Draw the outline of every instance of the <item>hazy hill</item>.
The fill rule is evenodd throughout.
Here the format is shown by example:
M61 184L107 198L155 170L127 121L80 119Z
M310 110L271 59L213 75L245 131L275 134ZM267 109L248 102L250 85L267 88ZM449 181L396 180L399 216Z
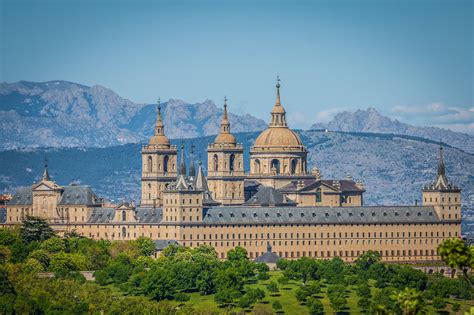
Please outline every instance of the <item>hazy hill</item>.
M80 84L63 81L53 81L40 83L21 81L16 83L0 83L0 150L25 147L104 147L128 143L135 143L145 140L153 131L153 125L156 118L156 105L137 104L121 97L109 89L97 85L90 87ZM163 104L163 114L167 129L167 133L170 138L195 137L217 134L222 113L222 109L209 100L202 103L190 104L183 101L171 99ZM266 125L264 121L248 115L238 115L230 114L234 131L254 131L263 129Z
M335 116L329 123L316 123L310 129L327 129L333 131L358 132L388 133L409 135L421 137L437 141L441 141L470 152L474 154L474 136L445 129L434 127L423 127L415 126L403 123L395 119L391 119L380 114L373 107L366 110L358 110L354 112L344 111L335 115Z

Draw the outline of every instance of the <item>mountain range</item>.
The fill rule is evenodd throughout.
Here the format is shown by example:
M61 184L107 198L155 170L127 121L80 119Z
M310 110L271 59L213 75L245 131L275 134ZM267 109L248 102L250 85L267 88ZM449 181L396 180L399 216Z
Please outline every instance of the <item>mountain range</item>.
M105 147L128 143L136 143L147 140L152 133L156 117L156 104L138 104L121 97L111 90L98 85L90 87L80 84L64 81L35 82L21 81L16 83L0 83L0 150L17 148L46 147ZM199 103L191 104L175 99L171 99L161 105L167 134L171 138L191 138L219 133L219 125L223 110L209 100ZM237 115L230 113L233 131L257 131L265 128L265 122L250 115Z
M332 120L326 123L317 123L312 125L310 129L327 129L333 131L358 132L385 133L409 135L421 137L437 141L441 141L462 149L470 153L474 153L474 136L436 127L425 127L415 126L403 123L395 119L391 119L382 115L375 108L369 108L366 110L356 110L355 112L345 111L336 114Z

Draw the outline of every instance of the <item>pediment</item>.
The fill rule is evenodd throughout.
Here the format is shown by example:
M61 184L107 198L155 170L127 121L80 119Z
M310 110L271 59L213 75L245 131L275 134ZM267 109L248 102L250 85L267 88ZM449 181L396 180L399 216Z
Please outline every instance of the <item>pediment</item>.
M33 191L53 191L54 189L54 187L50 186L45 183L42 183L38 184L35 188L34 186Z
M326 188L331 191L337 192L338 190L334 187L323 182L319 181L316 182L308 186L301 190L301 191L308 192L314 192L319 188Z
M125 204L121 204L115 209L118 210L129 210L131 209L129 205Z

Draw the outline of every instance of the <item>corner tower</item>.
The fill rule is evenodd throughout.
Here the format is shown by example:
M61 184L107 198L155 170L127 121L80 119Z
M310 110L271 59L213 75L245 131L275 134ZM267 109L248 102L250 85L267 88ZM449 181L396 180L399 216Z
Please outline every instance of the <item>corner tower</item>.
M162 191L171 183L175 181L177 173L177 150L176 146L170 145L170 141L166 136L164 130L164 125L162 120L160 99L158 100L157 113L157 117L153 135L150 139L148 144L142 146L142 164L141 193L141 206L162 206Z
M227 111L227 99L224 97L224 113L221 123L220 132L215 139L214 143L208 144L208 183L213 199L225 205L243 204L244 200L244 177L243 152L243 145L237 143L236 139L230 132L230 124Z
M433 206L438 214L441 220L446 221L452 221L461 222L461 189L449 181L446 175L446 171L443 153L443 147L440 145L439 152L438 168L436 180L423 188L422 194L423 206ZM459 236L460 234L460 228L459 230Z
M276 93L276 101L271 113L271 119L268 128L259 135L250 150L250 175L249 179L254 179L264 185L271 186L279 188L296 179L315 178L307 173L307 150L303 144L298 134L289 128L286 121L286 112L281 103L280 96L280 80L277 76Z

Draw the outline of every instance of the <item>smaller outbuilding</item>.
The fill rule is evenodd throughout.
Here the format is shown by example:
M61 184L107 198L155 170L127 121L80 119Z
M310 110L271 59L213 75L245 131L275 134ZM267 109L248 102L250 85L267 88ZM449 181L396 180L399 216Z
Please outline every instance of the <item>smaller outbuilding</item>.
M280 259L280 256L274 252L272 252L272 247L270 243L267 243L267 252L266 252L254 259L255 262L259 262L267 264L267 265L270 269L271 270L275 270L277 261Z

